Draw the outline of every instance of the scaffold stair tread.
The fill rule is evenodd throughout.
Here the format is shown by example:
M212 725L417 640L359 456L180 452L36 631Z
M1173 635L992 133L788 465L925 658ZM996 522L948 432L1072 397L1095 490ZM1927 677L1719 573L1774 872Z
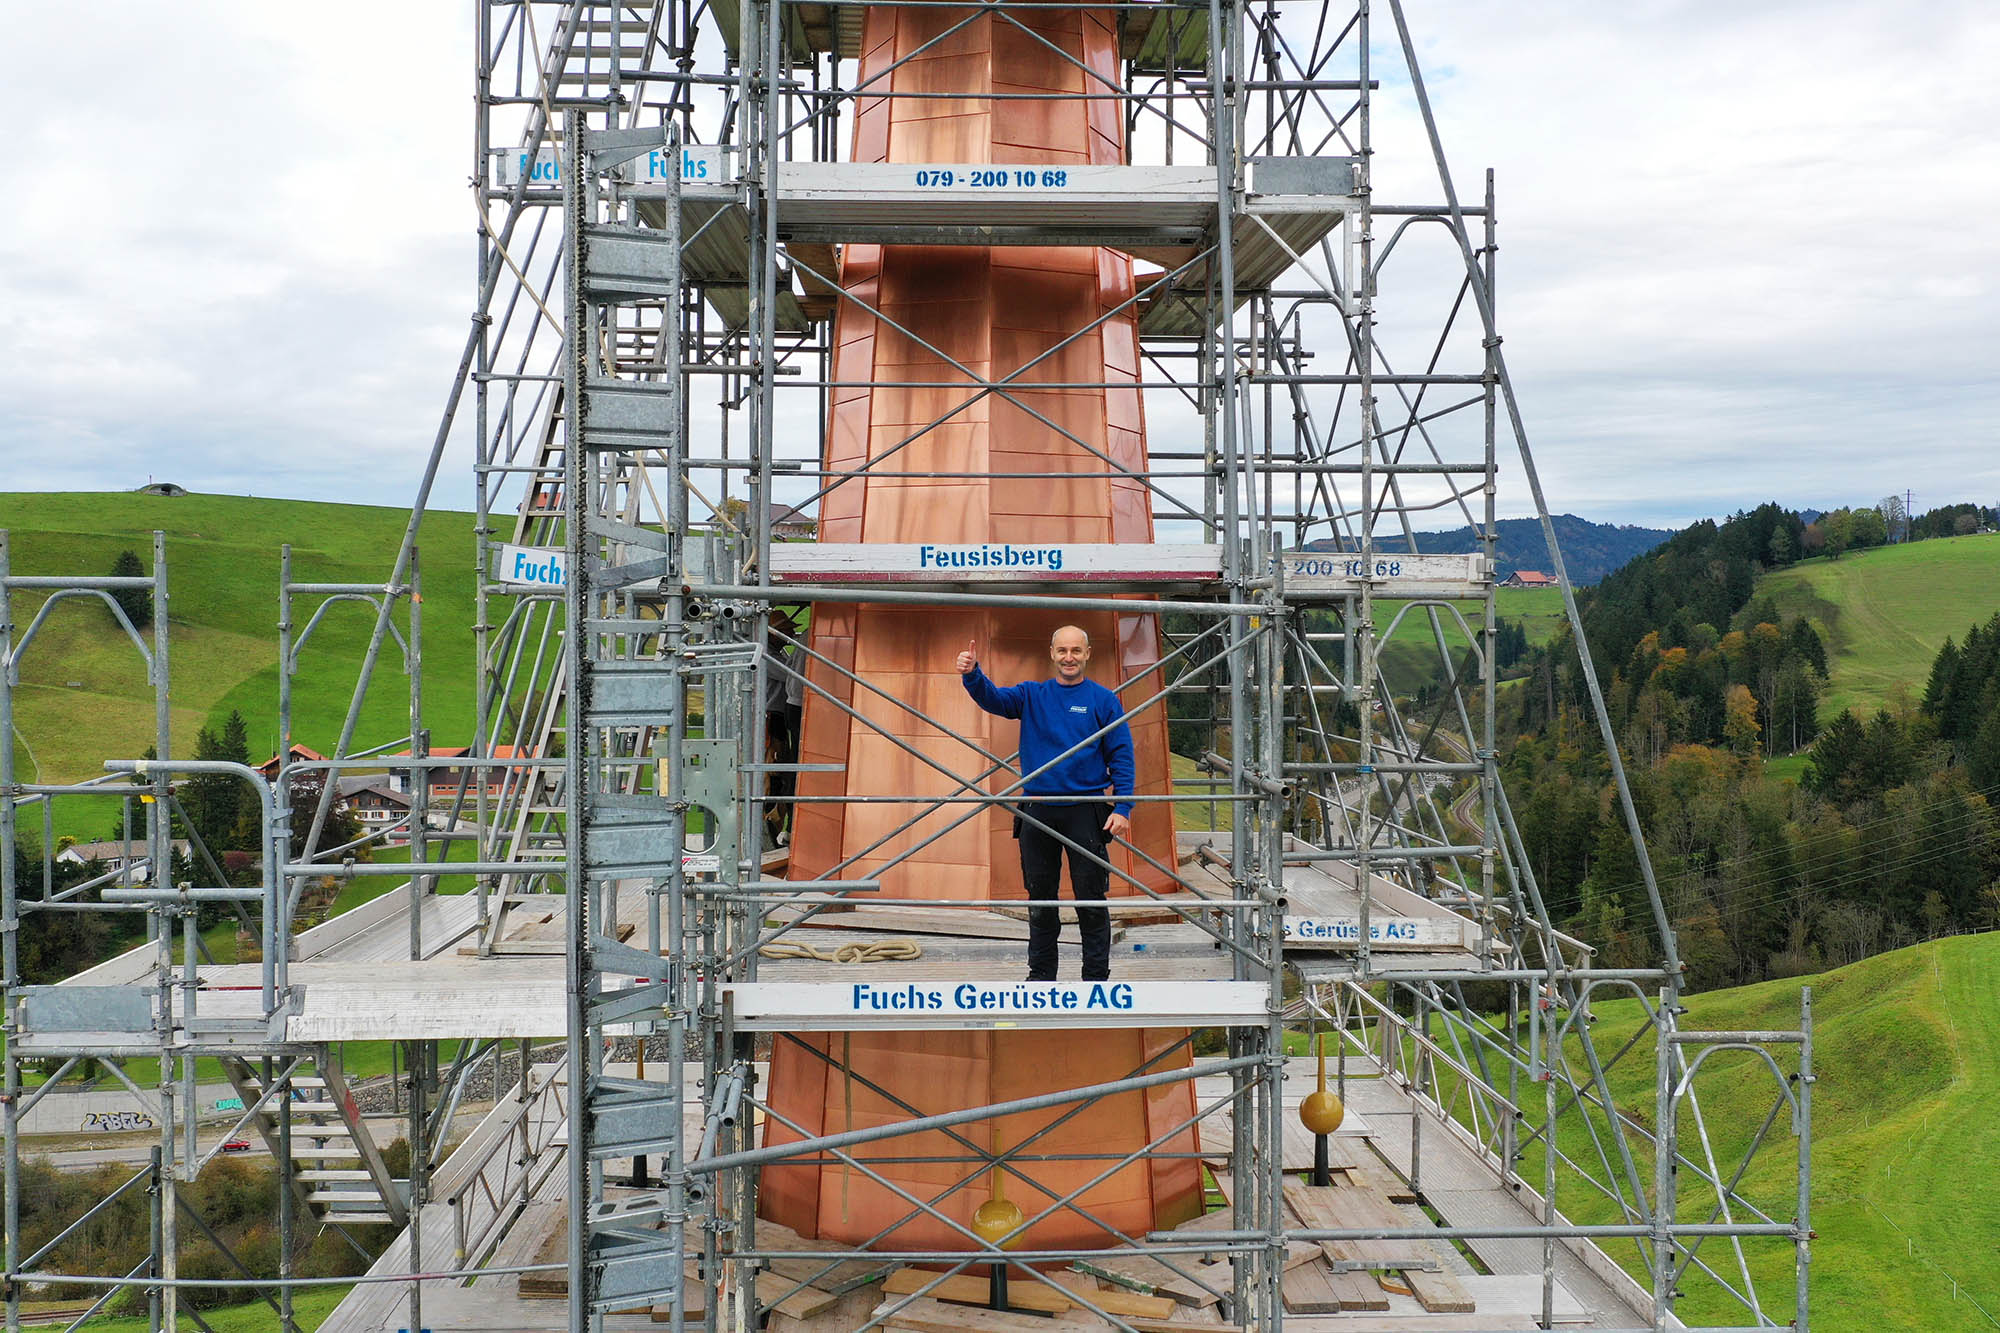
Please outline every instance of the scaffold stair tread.
M346 1125L339 1123L330 1124L294 1124L292 1134L294 1139L341 1138L353 1138L352 1130Z
M396 1225L396 1220L387 1214L380 1212L336 1210L326 1214L326 1221L344 1225Z
M358 1168L351 1170L325 1170L313 1169L296 1172L294 1178L305 1183L332 1183L366 1181L371 1179L366 1171ZM372 1194L367 1197L373 1198Z

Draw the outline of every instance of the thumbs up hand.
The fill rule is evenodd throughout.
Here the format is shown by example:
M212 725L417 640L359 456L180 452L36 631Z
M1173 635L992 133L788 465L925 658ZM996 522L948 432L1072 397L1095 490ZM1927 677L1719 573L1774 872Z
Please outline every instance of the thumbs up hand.
M977 666L978 660L975 645L976 641L969 640L966 648L957 655L955 662L956 670L962 675L970 674Z

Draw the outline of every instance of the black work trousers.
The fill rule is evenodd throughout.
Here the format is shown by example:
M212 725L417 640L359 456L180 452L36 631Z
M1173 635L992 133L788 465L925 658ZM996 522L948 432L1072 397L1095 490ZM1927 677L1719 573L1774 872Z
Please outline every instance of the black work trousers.
M1108 979L1111 934L1108 911L1102 906L1108 891L1108 869L1091 859L1104 857L1108 839L1103 827L1111 807L1099 801L1072 805L1035 803L1022 806L1015 825L1026 892L1033 902L1057 902L1063 854L1066 849L1082 944L1082 979L1086 981ZM1059 909L1030 909L1029 980L1050 981L1057 980L1058 942L1061 926ZM1059 834L1078 846L1070 847L1055 835Z

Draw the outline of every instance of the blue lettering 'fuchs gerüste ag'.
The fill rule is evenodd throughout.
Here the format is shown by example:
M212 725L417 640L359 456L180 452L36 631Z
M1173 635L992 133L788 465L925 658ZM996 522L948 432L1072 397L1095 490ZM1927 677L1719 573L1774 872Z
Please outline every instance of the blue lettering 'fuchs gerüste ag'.
M944 985L916 983L887 987L865 983L851 984L851 1000L855 1011L921 1012L949 1010L968 1013L997 1012L1024 1013L1060 1011L1130 1011L1135 1005L1134 989L1126 983L1089 982L1080 984L997 984L962 983L948 989Z
M528 548L511 547L508 552L511 558L507 566L506 580L514 583L554 587L564 586L566 582L566 565L562 553Z
M935 546L926 544L919 547L919 567L923 569L1015 569L1060 571L1063 566L1063 549L1058 546L1035 547L1006 544L985 544L962 546Z

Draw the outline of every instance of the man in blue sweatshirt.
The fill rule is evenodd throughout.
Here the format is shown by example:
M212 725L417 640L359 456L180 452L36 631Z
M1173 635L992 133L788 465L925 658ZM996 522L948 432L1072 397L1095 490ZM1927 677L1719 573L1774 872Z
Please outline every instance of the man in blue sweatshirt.
M959 654L955 662L967 692L984 711L1020 721L1020 755L1026 795L1051 799L1022 802L1015 820L1024 884L1032 901L1053 903L1058 899L1062 854L1066 845L1082 943L1082 979L1088 981L1108 978L1110 940L1109 913L1102 905L1108 889L1108 870L1101 864L1110 839L1128 834L1134 784L1133 744L1117 695L1084 675L1092 651L1086 631L1065 625L1054 632L1049 647L1057 678L1001 687L979 670L975 643ZM1052 908L1030 910L1029 981L1055 981L1060 914ZM1114 802L1104 800L1107 785Z

